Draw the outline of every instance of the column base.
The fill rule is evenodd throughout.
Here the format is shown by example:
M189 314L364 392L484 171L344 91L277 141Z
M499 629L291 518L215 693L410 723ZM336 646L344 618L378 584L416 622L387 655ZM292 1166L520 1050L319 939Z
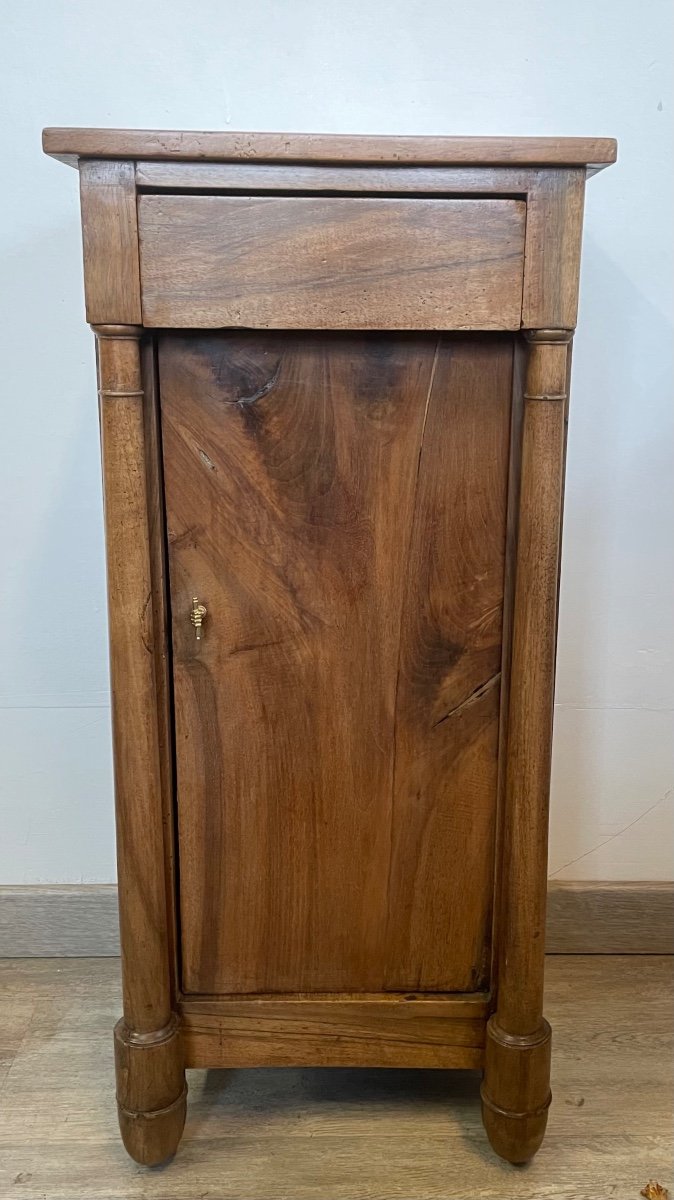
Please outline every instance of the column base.
M138 1163L149 1166L159 1165L175 1154L182 1134L186 1115L186 1086L178 1018L174 1016L165 1028L154 1033L138 1034L129 1029L123 1021L118 1022L114 1032L118 1116L123 1143L130 1156Z
M550 1073L551 1029L544 1019L534 1034L523 1036L510 1035L499 1026L493 1015L487 1026L484 1079L481 1090L483 1123L492 1147L499 1156L514 1164L525 1163L538 1151L544 1136L551 1099Z

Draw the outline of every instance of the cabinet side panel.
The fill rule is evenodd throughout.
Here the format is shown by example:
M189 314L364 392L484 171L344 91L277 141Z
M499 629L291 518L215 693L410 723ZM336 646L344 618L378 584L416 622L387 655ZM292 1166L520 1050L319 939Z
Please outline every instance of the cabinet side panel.
M439 359L430 397L420 462L401 631L395 726L395 766L386 981L388 988L416 990L472 990L485 984L488 977L496 815L499 708L513 348L511 339L484 338L451 342Z

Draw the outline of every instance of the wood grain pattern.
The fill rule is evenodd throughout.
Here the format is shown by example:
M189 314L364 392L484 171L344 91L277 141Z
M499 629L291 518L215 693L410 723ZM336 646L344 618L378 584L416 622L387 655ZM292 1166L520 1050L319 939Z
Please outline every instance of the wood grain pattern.
M510 338L457 340L437 360L433 390L427 414L410 538L400 642L396 710L391 863L389 877L387 988L441 990L449 977L456 991L477 989L487 981L493 887L502 624L513 346Z
M114 1083L108 1033L119 1005L119 964L113 959L0 961L0 1055L4 1049L9 1070L0 1088L0 1195L10 1200L138 1200L289 1200L377 1200L413 1197L420 1200L636 1200L647 1179L655 1177L672 1189L672 1003L673 957L555 956L546 963L546 1003L556 1033L552 1083L555 1099L544 1149L524 1171L509 1168L485 1150L478 1103L479 1074L475 1071L342 1069L190 1071L190 1115L182 1147L168 1171L134 1170L119 1147L114 1107L109 1100Z
M322 164L312 165L237 161L226 163L179 161L142 161L135 164L136 187L149 191L172 190L276 191L370 193L429 193L466 195L473 193L524 197L540 172L532 168L506 167L351 166Z
M237 327L367 329L519 329L521 316L525 205L519 200L486 200L307 198L140 195L138 203L144 324L153 327Z
M143 382L137 327L96 326L106 535L115 798L124 1020L115 1027L119 1124L125 1147L136 1161L153 1166L174 1153L185 1119L184 1071L177 1023L173 1014L169 958L171 945L167 899L163 785L154 634L154 593L150 536L150 507Z
M493 996L498 996L499 978L499 954L502 914L500 901L505 825L508 817L506 800L507 750L507 739L510 693L513 613L515 593L519 503L524 384L526 368L527 348L524 339L516 338L514 343L511 394L510 456L509 458L503 602L500 695L498 750L497 803L494 862L494 878L491 944L490 981Z
M163 853L162 802L153 649L152 583L149 544L144 415L138 329L105 327L97 330L99 392L106 531L107 577L110 614L110 658L120 914L123 962L124 1010L129 1026L140 1034L165 1027L171 1015Z
M250 997L210 1000L185 999L181 1006L182 1027L187 1065L194 1066L383 1066L390 1067L421 1066L439 1068L474 1068L482 1066L486 1014L489 1004L485 997L470 999L454 996L424 997L380 995L376 996L308 996L302 997Z
M377 990L382 986L380 938L386 897L380 884L387 871L394 673L405 563L398 533L411 512L424 413L435 353L435 339L395 339L234 335L160 340L160 363L174 647L184 986L189 991ZM194 593L209 607L204 639L199 644L184 617Z
M468 346L453 339L222 334L208 337L161 339L160 358L174 645L184 987L200 992L476 988L483 975L485 912L490 903L497 691L445 720L482 681L499 654L511 349L507 339ZM443 796L439 777L406 839L412 797L453 764L458 780ZM430 597L419 627L411 595L403 612L407 576L423 567ZM209 607L204 639L198 644L186 616L194 593ZM424 824L439 838L452 882L442 886ZM443 900L432 923L423 890L432 880ZM477 484L471 474L480 452L495 459ZM425 428L431 428L438 448L421 454ZM424 551L424 520L434 531L434 551ZM482 402L474 394L481 367L487 371ZM394 945L400 942L410 956L396 969ZM396 742L400 747L396 806L393 801ZM485 520L495 515L494 536L485 537ZM401 637L406 647L397 697ZM449 918L448 907L457 900L462 916ZM455 600L449 582L466 583ZM477 563L484 579L466 579ZM466 850L476 819L480 835ZM479 503L469 504L472 486L478 487ZM416 842L421 866L410 855Z
M182 1040L178 1021L174 1017L164 1029L156 1031L149 1037L138 1037L121 1019L114 1029L115 1068L117 1087L117 1107L121 1135L126 1150L135 1161L145 1166L159 1166L175 1154L185 1124L187 1089L185 1078Z
M543 1017L543 977L549 790L552 733L561 523L565 453L569 331L554 330L528 331L529 349L524 394L518 536L512 636L511 683L507 736L506 811L500 869L498 933L498 986L496 1011L488 1023L482 1097L483 1121L493 1149L513 1164L528 1161L540 1147L545 1132L550 1101L550 1027Z
M535 173L527 199L527 217L522 324L524 328L574 329L576 325L585 185L585 172L579 169L542 171Z
M536 1034L542 1011L549 787L554 689L562 492L566 430L567 358L570 333L537 331L528 334L531 341L526 375L522 438L521 476L507 755L507 813L503 866L503 922L500 947L499 1022L510 1034L522 1037Z
M221 131L170 131L51 127L43 130L43 148L46 153L73 165L81 158L236 161L329 162L443 165L459 164L480 165L575 165L600 167L616 161L616 140L608 138L411 136L345 135L299 133L252 133Z
M134 164L127 162L90 161L80 165L80 197L83 245L86 316L89 323L138 325L142 322L141 308L138 239Z
M513 1036L501 1027L496 1016L492 1016L487 1024L484 1060L484 1076L481 1092L483 1121L491 1146L500 1157L511 1163L520 1165L528 1162L539 1150L545 1133L552 1096L550 1085L551 1059L551 1029L547 1021L541 1017L537 1031L524 1037Z

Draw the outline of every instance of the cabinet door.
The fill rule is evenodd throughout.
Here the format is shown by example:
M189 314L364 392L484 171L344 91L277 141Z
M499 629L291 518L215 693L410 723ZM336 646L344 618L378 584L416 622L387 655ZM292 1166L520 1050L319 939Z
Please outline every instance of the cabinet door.
M183 985L187 992L213 993L476 990L486 984L493 887L502 622L513 342L508 335L221 331L159 337L159 366L170 575ZM189 619L193 596L207 608L200 640Z

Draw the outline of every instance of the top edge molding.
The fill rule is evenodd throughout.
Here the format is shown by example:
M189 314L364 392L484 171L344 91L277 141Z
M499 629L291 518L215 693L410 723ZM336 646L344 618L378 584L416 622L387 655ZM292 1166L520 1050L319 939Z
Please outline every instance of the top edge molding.
M591 174L617 161L617 142L610 138L409 136L290 133L137 130L51 127L42 131L44 153L76 167L81 159L138 159L159 161L299 163L404 166L491 166L586 167Z

